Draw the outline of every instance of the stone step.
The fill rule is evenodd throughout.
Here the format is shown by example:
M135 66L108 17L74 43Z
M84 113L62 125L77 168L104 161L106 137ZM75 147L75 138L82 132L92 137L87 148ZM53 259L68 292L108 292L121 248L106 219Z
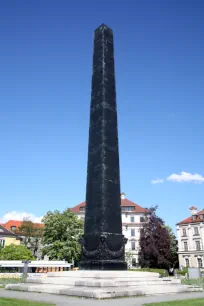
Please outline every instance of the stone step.
M179 279L175 279L163 280L162 278L154 279L145 279L147 280L141 279L126 280L122 279L123 280L116 279L110 280L104 279L106 280L90 279L81 279L83 280L76 279L70 278L72 279L66 278L58 278L54 277L56 278L43 278L41 279L37 278L33 278L27 279L26 283L47 284L57 284L66 285L77 286L98 287L114 287L131 286L152 285L157 285L176 284L180 284L180 280Z
M97 271L91 270L93 271L74 271L54 272L49 272L47 273L47 277L55 277L84 278L96 278L103 279L108 278L106 279L115 278L146 278L158 278L160 277L159 273L147 272L142 272L136 271L138 272L130 271Z
M144 295L150 295L170 293L188 292L195 291L203 291L201 287L185 286L176 284L162 285L158 286L154 285L149 286L149 285L134 287L126 287L114 288L108 287L98 288L79 286L80 287L75 286L71 286L52 284L36 284L26 283L28 284L10 284L6 286L6 290L16 290L25 291L40 292L56 294L60 294L72 296L85 297L100 299L107 298L122 297Z
M97 299L112 298L118 297L139 296L144 295L144 292L137 289L122 289L124 290L118 289L110 290L110 288L102 288L104 289L98 288L93 290L93 289L85 287L71 287L59 285L46 285L22 284L10 284L6 286L7 291L8 290L29 291L35 292L56 294L63 295L82 297L93 298Z

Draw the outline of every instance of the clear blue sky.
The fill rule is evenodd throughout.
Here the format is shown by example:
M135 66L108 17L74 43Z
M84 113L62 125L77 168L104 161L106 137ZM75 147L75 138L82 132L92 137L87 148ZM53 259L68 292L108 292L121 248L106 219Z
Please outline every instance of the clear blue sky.
M204 2L200 0L142 0L116 1L50 0L37 1L33 0L0 1L0 34L1 40L0 63L0 137L1 141L0 158L0 217L10 211L25 211L40 216L49 210L62 209L76 205L85 199L89 114L92 66L93 30L103 22L114 30L115 38L115 52L121 174L121 190L125 192L128 198L145 207L159 204L159 214L171 226L189 215L189 207L193 205L204 209L204 140L204 88L203 84L204 76ZM200 184L191 182L179 182L166 180L159 184L151 184L151 180L165 178L182 172L200 175Z

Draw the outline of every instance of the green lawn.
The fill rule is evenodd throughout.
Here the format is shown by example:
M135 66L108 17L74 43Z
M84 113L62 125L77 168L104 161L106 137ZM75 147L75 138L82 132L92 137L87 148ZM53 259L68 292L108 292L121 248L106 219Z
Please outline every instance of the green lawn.
M23 278L1 278L0 276L0 284L4 285L8 284L12 283L10 284L15 283L21 283L25 281L25 279Z
M193 279L187 280L189 279L184 279L182 280L182 284L189 285L197 285L203 287L204 290L204 278L199 278L201 279Z
M174 301L168 302L156 303L148 304L143 305L145 306L204 306L204 299L193 299L191 300Z
M13 299L5 298L0 298L0 305L3 306L52 306L55 304L49 304L34 302L22 300Z

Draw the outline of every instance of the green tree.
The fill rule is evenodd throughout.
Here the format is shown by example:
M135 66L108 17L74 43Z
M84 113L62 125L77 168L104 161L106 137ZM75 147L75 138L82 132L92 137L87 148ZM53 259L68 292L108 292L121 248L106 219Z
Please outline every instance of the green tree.
M178 268L179 261L178 260L178 242L174 233L170 226L166 225L163 227L165 227L169 234L170 238L170 242L171 258L171 264L174 268Z
M12 244L10 245L5 247L0 250L0 259L3 260L33 260L34 258L31 251L28 249L23 245L16 245Z
M27 219L24 219L20 227L16 230L16 234L23 236L23 243L26 247L31 249L35 258L37 255L37 251L38 253L41 244L41 240L43 235L43 229L40 225L36 224L34 224L31 220Z
M54 260L62 260L64 259L70 262L73 260L77 263L80 259L81 247L78 241L83 233L83 221L78 219L69 209L64 210L66 211L61 212L57 210L53 212L49 211L43 219L44 227L43 238L42 242L44 246L42 250L43 255L47 255L50 259Z

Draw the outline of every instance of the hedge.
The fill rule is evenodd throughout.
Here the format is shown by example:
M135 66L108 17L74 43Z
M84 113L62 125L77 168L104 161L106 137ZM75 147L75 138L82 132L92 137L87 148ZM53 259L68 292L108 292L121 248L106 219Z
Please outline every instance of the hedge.
M164 269L160 269L146 268L142 268L140 269L129 269L129 271L133 271L146 272L151 272L158 273L163 277L168 276L168 271Z

